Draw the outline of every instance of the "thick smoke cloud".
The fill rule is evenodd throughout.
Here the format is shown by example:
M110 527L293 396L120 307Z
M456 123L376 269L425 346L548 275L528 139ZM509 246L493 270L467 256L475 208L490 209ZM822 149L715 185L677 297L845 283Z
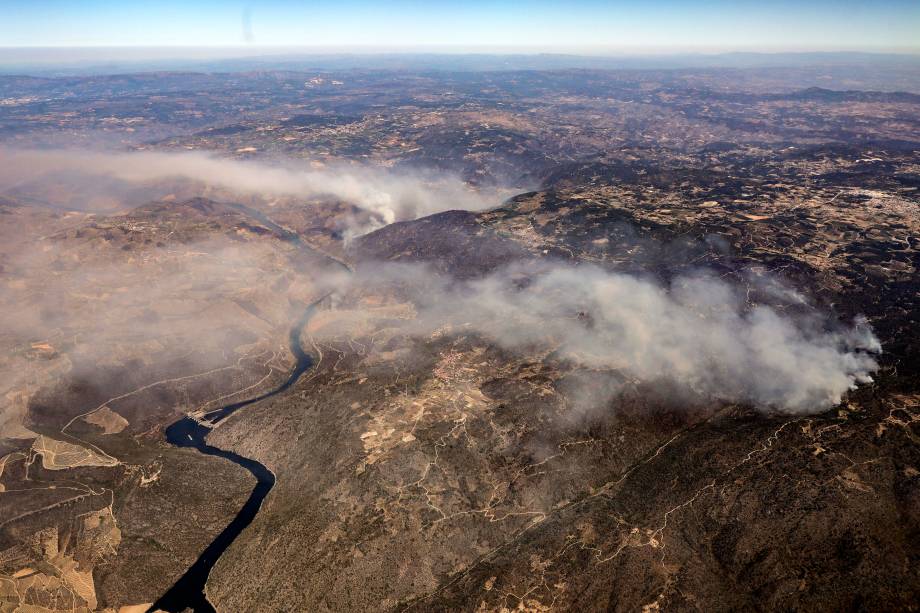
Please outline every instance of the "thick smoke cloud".
M796 413L818 412L840 402L843 394L859 383L869 382L877 365L872 355L882 349L865 322L859 321L850 326L835 325L815 315L785 315L775 307L747 305L737 289L720 280L704 275L677 278L668 288L648 279L605 271L595 266L542 265L508 268L472 282L458 283L413 266L379 265L349 281L352 288L365 291L397 286L407 291L417 309L417 319L406 324L411 333L427 334L447 323L463 331L476 333L507 349L522 350L541 345L557 348L560 354L587 368L616 372L620 378L647 383L659 383L692 399L747 403L764 409ZM799 295L788 289L790 302L802 301Z
M191 395L168 385L151 387L152 397L140 396L121 402L112 408L124 409L130 402L147 403L145 410L151 412L173 404L209 400L238 390L270 373L277 377L290 367L286 341L290 324L316 296L311 279L312 266L302 270L292 266L291 253L281 241L259 237L243 242L216 235L198 242L145 247L143 251L126 252L102 241L63 241L59 235L36 240L35 248L17 253L4 261L0 276L0 408L0 439L33 437L23 424L28 399L42 389L51 394L69 387L69 380L103 388L103 399L167 379L187 377ZM63 415L73 407L59 406Z
M750 305L736 287L703 274L677 278L666 286L651 280L592 267L530 262L463 283L433 273L423 267L388 264L364 265L357 275L327 280L342 293L373 292L390 296L396 287L410 297L418 316L402 323L409 334L426 335L447 325L479 335L509 350L524 351L539 346L552 348L575 365L612 374L608 382L611 396L622 382L640 382L683 395L680 400L713 400L746 403L768 410L804 413L821 411L841 401L844 394L859 383L868 382L877 365L872 355L881 350L877 339L862 321L844 327L803 308L804 298L776 281L759 281L758 291L775 306ZM366 167L339 167L319 170L221 159L203 153L98 153L63 151L0 151L0 187L46 176L98 177L135 184L179 179L220 186L230 191L268 195L304 197L326 194L355 203L375 214L378 225L453 208L482 209L488 202L456 179L405 175ZM258 276L229 286L260 296L246 304L273 305L273 323L283 325L284 290L262 295ZM129 274L89 280L87 285L127 292ZM87 314L76 308L54 327L87 328ZM229 279L245 266L235 265L194 276L198 278ZM168 296L129 291L149 304L162 303ZM48 321L32 326L16 325L16 330L48 327ZM196 299L208 304L212 297L206 292ZM162 324L158 322L150 327L157 335ZM30 267L38 280L41 267ZM174 287L167 277L164 287Z
M340 164L318 169L307 166L306 162L296 164L290 160L272 165L265 163L228 159L201 152L134 152L112 153L66 150L0 150L0 186L6 187L48 177L67 176L70 182L77 182L80 177L112 179L134 184L181 179L216 186L244 194L299 197L330 196L356 205L372 213L377 220L373 225L355 230L365 232L398 220L410 219L450 209L478 210L497 203L494 199L471 190L459 178L444 174L399 172L377 167ZM96 179L93 184L100 189L104 186Z

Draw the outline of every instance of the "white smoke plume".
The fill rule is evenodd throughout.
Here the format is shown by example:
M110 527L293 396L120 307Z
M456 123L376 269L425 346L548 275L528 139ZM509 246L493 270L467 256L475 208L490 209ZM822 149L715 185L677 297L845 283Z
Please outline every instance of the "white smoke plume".
M541 344L557 348L561 354L588 368L614 371L627 378L647 383L659 382L686 392L687 398L745 403L764 409L795 413L820 412L840 402L845 392L869 380L878 366L872 355L881 351L880 343L863 320L849 326L831 325L826 317L789 315L769 306L746 305L739 291L721 280L703 275L678 278L666 287L648 279L606 271L593 266L547 265L508 268L474 281L460 284L434 275L416 266L379 265L349 282L361 291L397 286L407 288L417 311L417 319L407 325L413 333L427 334L447 323L465 332L474 332L507 349L522 350Z
M374 226L358 229L365 232L398 220L410 219L450 209L479 210L498 203L494 195L473 191L457 177L448 174L399 172L378 167L339 164L317 169L302 161L285 160L275 164L222 158L206 152L123 152L119 153L67 150L17 150L0 148L0 188L48 177L67 176L70 182L78 181L77 176L106 178L137 184L180 179L212 185L245 194L300 197L329 196L354 204L374 214L377 220Z
M821 411L840 402L844 394L859 383L868 382L878 366L872 355L882 349L869 328L862 321L850 326L830 325L828 318L788 314L800 310L748 305L735 287L704 275L678 278L666 287L647 279L609 272L596 267L548 264L511 267L465 284L436 275L421 267L379 264L338 284L360 291L378 290L387 295L395 286L408 290L417 311L417 319L406 323L409 333L428 334L446 324L474 332L509 350L523 350L540 343L588 368L616 372L619 377L683 390L689 398L746 403L768 410L804 413ZM488 202L457 179L401 174L369 167L310 168L221 159L204 153L110 153L0 150L0 186L46 176L103 177L134 184L179 178L211 184L238 192L295 196L331 195L373 211L381 225L446 209L482 209ZM801 297L780 285L761 289L773 299L801 306Z

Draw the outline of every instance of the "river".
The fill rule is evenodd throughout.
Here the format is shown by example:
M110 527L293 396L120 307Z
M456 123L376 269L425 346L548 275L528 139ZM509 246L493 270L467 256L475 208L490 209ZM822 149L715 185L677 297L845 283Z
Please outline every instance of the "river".
M201 422L185 417L168 426L165 433L168 443L178 447L191 447L204 454L221 457L242 466L256 478L257 482L245 504L229 525L212 541L188 570L149 608L148 612L159 610L175 613L191 609L197 613L208 613L216 611L205 596L204 589L211 570L224 552L253 520L275 482L275 475L258 461L208 445L205 439L215 424L242 408L281 393L291 387L314 363L313 358L303 350L300 340L302 331L324 296L308 306L289 331L289 347L296 360L295 366L286 380L276 388L252 398L226 405L205 414ZM230 206L246 213L274 231L281 239L303 249L312 249L300 241L299 236L285 229L260 212L241 205ZM348 268L344 263L327 256L338 265Z

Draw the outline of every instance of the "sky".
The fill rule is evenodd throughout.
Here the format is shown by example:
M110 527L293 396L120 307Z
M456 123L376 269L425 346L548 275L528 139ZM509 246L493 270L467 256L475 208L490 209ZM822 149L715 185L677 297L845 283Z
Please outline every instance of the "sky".
M472 0L449 2L434 0L307 0L159 0L155 2L120 0L0 0L0 47L95 47L118 46L169 47L246 47L256 52L281 46L323 48L338 51L351 49L384 50L440 49L462 51L515 49L525 51L593 52L772 51L849 50L920 51L920 0L790 0L628 1L570 0L566 2L539 0L494 1Z

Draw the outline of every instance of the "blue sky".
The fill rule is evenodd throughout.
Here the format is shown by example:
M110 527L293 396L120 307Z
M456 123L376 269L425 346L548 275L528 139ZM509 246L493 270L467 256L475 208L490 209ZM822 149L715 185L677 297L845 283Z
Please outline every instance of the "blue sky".
M0 0L0 47L37 46L246 46L256 49L272 46L304 46L330 48L450 48L461 50L517 48L534 51L832 50L848 49L920 50L920 0L828 0L804 1L772 0L648 1L473 1L457 2L394 0L386 3L363 0L312 1L276 0L224 1Z

